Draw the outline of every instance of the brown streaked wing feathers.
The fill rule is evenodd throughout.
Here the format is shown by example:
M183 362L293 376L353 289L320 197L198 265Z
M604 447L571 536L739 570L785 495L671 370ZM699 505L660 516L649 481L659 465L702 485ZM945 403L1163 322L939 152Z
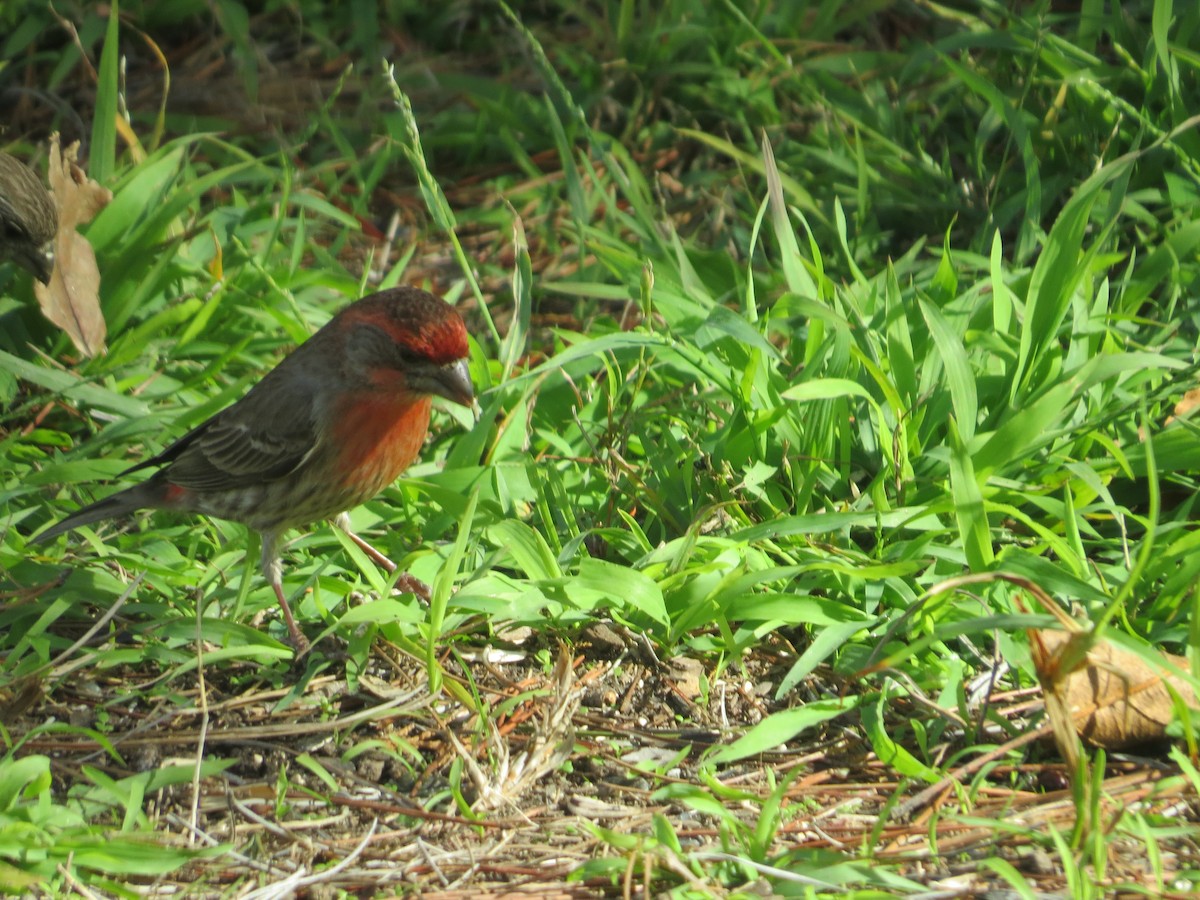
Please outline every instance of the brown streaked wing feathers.
M302 464L314 447L311 435L274 435L251 429L240 422L214 423L169 466L165 476L170 482L193 490L212 491L255 485L281 478Z
M301 465L316 447L319 436L314 422L312 390L306 379L300 381L272 378L278 367L238 402L195 428L159 454L127 471L167 464L163 474L169 482L194 490L213 491L242 487L281 478ZM269 391L258 390L270 382L275 382Z

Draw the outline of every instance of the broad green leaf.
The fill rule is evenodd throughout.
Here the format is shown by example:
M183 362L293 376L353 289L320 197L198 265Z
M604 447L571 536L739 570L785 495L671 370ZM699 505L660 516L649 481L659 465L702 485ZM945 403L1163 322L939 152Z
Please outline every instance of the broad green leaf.
M990 567L994 557L989 526L983 496L968 449L958 434L955 421L951 420L949 427L951 450L950 481L959 533L969 566L972 571L983 571Z
M490 540L511 555L518 569L532 580L549 580L561 578L562 574L555 555L541 534L525 523L514 519L508 519L489 526L487 533Z
M934 785L943 779L940 772L922 763L891 737L887 730L888 724L884 708L887 701L887 695L881 692L872 700L864 700L860 705L863 726L874 750L881 762L902 775L917 778Z
M762 754L787 743L805 731L857 708L860 702L860 697L851 696L836 700L825 700L771 714L730 744L707 755L704 760L708 765L722 765Z
M661 588L654 580L634 569L604 561L585 557L580 562L578 575L565 581L564 590L569 598L575 590L602 592L610 597L619 599L621 607L629 606L663 625L670 624Z
M101 53L89 151L87 155L90 176L101 185L108 185L116 166L116 138L121 88L119 81L119 73L122 54L120 46L119 7L117 0L113 0L108 9L108 19Z
M800 383L786 390L780 395L782 399L803 402L815 400L825 400L837 397L856 396L872 401L871 393L860 384L846 379L834 378L822 378Z
M814 298L818 296L816 285L804 265L790 220L783 193L783 184L770 143L765 132L762 137L761 148L763 159L762 165L768 187L768 200L773 228L780 250L781 263L788 289L801 296Z
M969 443L973 439L978 415L978 400L975 382L963 343L962 336L954 331L939 309L921 298L920 307L938 352L943 366L955 416L965 442Z
M1028 379L1037 368L1042 358L1053 346L1072 297L1086 270L1088 262L1082 243L1089 226L1092 208L1103 190L1116 180L1126 178L1138 155L1128 154L1103 167L1076 189L1051 228L1031 276L1025 308L1018 362L1011 384L1011 402L1018 407L1020 393L1028 387Z

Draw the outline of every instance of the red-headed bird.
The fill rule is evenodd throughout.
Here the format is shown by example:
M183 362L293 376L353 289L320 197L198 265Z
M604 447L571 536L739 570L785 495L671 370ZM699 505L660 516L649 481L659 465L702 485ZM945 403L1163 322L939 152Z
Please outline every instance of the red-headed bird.
M453 306L421 289L403 287L375 293L349 305L263 377L243 398L193 429L160 453L121 474L155 466L161 467L147 480L83 508L33 538L42 542L82 525L148 508L197 512L242 523L262 534L261 564L282 608L292 643L299 651L307 646L283 592L278 548L281 535L288 529L332 517L370 556L393 571L394 565L350 531L344 512L371 498L390 483L419 455L427 433L433 396L471 407L475 398L467 366L468 344L466 326Z

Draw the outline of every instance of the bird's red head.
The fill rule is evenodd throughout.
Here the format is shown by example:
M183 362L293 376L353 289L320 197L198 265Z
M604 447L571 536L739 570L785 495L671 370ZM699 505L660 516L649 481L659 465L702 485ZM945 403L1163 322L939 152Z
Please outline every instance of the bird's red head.
M428 292L413 287L400 287L373 294L346 307L330 325L345 333L347 361L351 367L365 374L372 383L381 388L392 386L411 392L439 396L467 406L473 403L473 392L466 365L469 350L467 331L460 315L454 307Z
M468 357L467 331L459 313L450 304L427 292L413 287L401 287L382 291L364 298L346 308L339 316L348 323L368 323L377 327L390 336L394 342L415 356L432 363L444 364Z

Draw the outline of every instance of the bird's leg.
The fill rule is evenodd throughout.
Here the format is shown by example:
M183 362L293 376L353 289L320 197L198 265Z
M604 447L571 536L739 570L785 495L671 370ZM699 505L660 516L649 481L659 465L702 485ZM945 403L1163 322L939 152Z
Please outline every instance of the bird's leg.
M282 610L289 633L290 642L298 657L311 648L308 640L298 627L279 581L273 581L272 585Z
M310 647L310 643L298 627L283 590L282 583L282 566L277 550L279 534L275 532L262 532L262 549L261 562L263 573L273 588L283 613L289 634L291 644L296 653L297 658L305 653Z
M345 532L347 536L375 562L391 574L397 572L397 565L368 542L356 534L350 527L350 521L348 513L343 512L332 520L335 525ZM428 603L431 597L431 591L428 585L408 573L401 573L397 579L396 586L403 592L410 592Z

